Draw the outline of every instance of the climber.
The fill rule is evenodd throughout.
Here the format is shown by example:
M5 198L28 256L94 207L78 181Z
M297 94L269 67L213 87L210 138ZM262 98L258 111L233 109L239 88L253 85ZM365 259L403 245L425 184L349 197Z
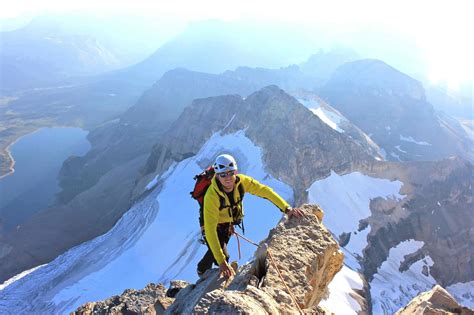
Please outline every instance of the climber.
M231 276L234 272L232 268L228 263L229 257L227 250L227 244L234 230L233 226L241 224L244 216L242 202L244 193L249 193L269 200L283 212L289 216L301 217L304 213L298 208L293 208L275 192L269 187L260 183L248 175L238 174L238 168L235 160L230 154L222 154L217 157L213 166L215 174L210 185L205 194L203 204L204 236L208 250L198 264L197 269L199 277L207 270L211 268L213 263L218 264L220 273L227 278Z

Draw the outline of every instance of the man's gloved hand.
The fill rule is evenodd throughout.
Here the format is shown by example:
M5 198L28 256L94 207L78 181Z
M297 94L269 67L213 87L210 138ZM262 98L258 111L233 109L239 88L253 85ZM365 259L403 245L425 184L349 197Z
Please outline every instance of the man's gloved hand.
M219 269L220 274L224 275L225 278L228 278L235 274L235 273L232 267L225 261L224 262L220 264Z
M296 208L288 207L285 212L286 213L290 219L293 216L297 217L301 217L305 215L304 214L302 210L298 208Z

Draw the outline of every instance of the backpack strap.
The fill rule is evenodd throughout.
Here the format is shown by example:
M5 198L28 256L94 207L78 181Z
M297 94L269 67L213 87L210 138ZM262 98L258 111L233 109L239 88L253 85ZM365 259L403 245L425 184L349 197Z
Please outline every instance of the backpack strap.
M239 186L238 184L238 189L240 197L240 202L242 202L244 197L245 192L242 184L240 184Z

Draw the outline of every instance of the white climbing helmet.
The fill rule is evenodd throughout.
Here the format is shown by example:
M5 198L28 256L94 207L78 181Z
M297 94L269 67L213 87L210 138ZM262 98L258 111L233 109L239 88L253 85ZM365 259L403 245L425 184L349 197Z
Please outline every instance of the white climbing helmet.
M236 171L238 170L236 161L235 160L231 155L227 154L222 154L217 157L213 166L216 174L231 171Z

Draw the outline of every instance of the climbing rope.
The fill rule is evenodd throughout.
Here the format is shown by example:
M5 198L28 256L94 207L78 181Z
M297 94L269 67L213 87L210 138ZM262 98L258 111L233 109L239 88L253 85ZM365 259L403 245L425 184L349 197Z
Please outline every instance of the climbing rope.
M269 257L271 262L277 271L277 272L287 291L292 299L292 300L296 306L300 314L304 314L304 313L297 302L295 297L289 288L282 275L269 249L267 248L268 257ZM259 248L259 245L251 240L245 237L234 231L233 230L233 234L236 236L238 244L239 258L240 260L240 244L239 237L253 245L254 245Z

